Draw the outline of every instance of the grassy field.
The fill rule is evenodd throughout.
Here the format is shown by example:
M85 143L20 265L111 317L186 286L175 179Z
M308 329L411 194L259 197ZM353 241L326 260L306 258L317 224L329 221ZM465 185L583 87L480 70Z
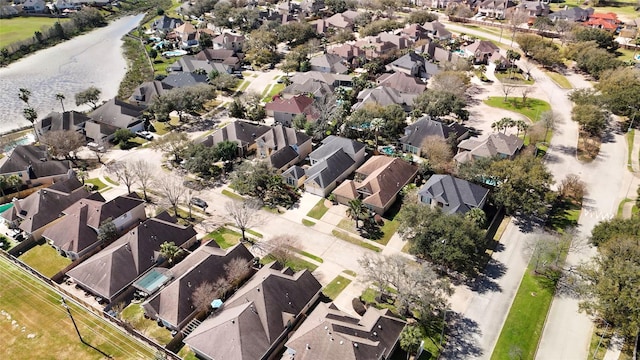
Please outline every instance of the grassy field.
M46 243L41 245L36 246L20 256L19 259L45 276L50 277L56 274L71 263L70 259L62 256L52 247Z
M328 211L328 209L324 204L325 199L324 198L319 200L317 204L307 213L307 216L316 219L321 219L324 214Z
M523 106L521 97L508 97L506 103L503 96L495 96L491 97L484 101L486 105L518 113L523 115L530 119L532 122L536 122L540 114L551 109L550 104L542 100L533 98L527 99L526 106Z
M18 17L20 18L4 19L0 20L0 48L6 47L8 45L15 42L33 37L35 31L42 31L43 27L47 28L52 26L58 20L54 18L34 17ZM61 22L69 21L69 19L61 19Z
M172 339L171 333L168 329L161 327L154 321L144 317L144 310L140 304L132 303L123 310L121 314L121 319L130 323L133 327L147 336L155 340L160 344L165 345Z
M498 71L493 73L499 81L503 83L521 85L533 85L535 81L530 77L528 81L524 75L518 72L514 71L510 73L507 71Z
M510 310L491 358L496 360L507 359L511 358L509 354L515 350L521 351L520 359L533 359L543 328L547 313L553 298L553 287L545 283L546 278L534 276L531 270L527 269Z
M104 359L105 357L94 349L81 343L78 338L66 311L60 304L60 295L31 277L2 257L0 263L0 275L3 285L0 289L0 330L3 342L2 354L5 359L18 359L27 357L34 359ZM153 359L155 351L133 339L107 322L67 301L83 339L92 346L116 359Z
M323 294L333 300L335 300L340 293L351 283L351 280L345 278L341 276L337 276L322 290Z

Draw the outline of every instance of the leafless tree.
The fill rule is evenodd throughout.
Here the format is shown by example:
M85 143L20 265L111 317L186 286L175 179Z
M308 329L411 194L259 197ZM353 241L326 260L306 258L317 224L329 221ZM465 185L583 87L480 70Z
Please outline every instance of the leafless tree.
M232 286L237 286L249 273L251 268L249 263L246 259L238 257L233 259L228 263L224 265L224 269L226 273L226 279L228 283Z
M579 176L575 174L569 174L562 180L558 190L560 195L560 196L572 199L576 201L581 201L586 193L587 189L585 182L581 180Z
M513 44L517 30L517 28L528 20L529 16L526 12L520 10L516 10L512 12L511 12L509 16L508 17L508 21L512 31L511 47L513 47Z
M131 193L131 188L137 180L136 172L132 164L124 161L117 161L108 165L107 168L108 172L116 177L118 181L124 184L127 188L127 193Z
M133 168L137 177L138 182L141 188L142 188L144 200L148 202L147 189L153 184L154 180L153 170L150 163L145 160L141 159L132 163Z
M525 86L521 88L522 103L524 107L525 105L526 107L526 101L529 95L534 91L535 91L535 88L531 86Z
M540 114L540 122L544 123L545 129L545 140L547 137L547 135L550 130L554 130L556 126L557 116L558 115L551 110L544 112Z
M191 297L193 305L200 311L207 310L212 302L216 297L217 291L216 287L212 282L204 281L196 287Z
M520 63L521 68L525 71L526 79L527 80L529 80L531 76L530 72L535 66L534 64L530 62L525 59L526 60L522 60Z
M103 144L97 147L94 147L90 148L94 153L99 163L104 165L103 160L102 162L102 157L107 150L112 147L111 143L107 141Z
M453 168L453 153L451 147L446 140L435 136L429 136L423 144L421 151L422 155L428 159L430 167L437 173L450 173Z
M279 263L283 265L291 260L295 257L295 253L294 249L297 247L299 242L297 237L287 234L283 234L273 237L268 243L267 248L271 256Z
M506 83L503 82L501 85L501 89L504 95L505 95L504 99L504 103L508 101L508 95L514 91L515 87L510 84Z
M163 200L167 202L173 209L175 216L178 216L178 205L186 190L182 183L180 179L172 176L169 176L161 180L156 180L155 185L156 188L159 192Z
M466 72L462 71L444 71L435 75L430 82L430 89L438 91L444 91L458 95L462 97L470 85L470 79Z
M55 158L70 158L72 152L76 152L81 147L85 144L85 137L79 132L67 130L54 130L46 133L41 137L40 141L47 146L50 154Z
M188 218L191 219L193 218L192 213L192 200L195 196L194 190L189 188L190 189L186 189L185 194L185 198L184 200L187 206L188 210Z
M242 241L247 240L245 233L246 230L258 224L261 220L259 213L260 205L256 202L249 200L245 201L230 201L225 204L225 208L227 213L227 217L235 223L242 233Z

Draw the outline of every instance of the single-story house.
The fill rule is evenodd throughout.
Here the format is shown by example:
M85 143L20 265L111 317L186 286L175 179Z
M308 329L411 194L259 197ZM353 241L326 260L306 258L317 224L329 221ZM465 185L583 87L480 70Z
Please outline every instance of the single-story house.
M418 192L419 203L427 204L434 208L439 207L445 214L464 214L474 208L482 209L486 202L488 196L489 190L479 185L471 183L465 180L454 177L450 175L432 175L426 183Z
M352 76L344 74L338 74L324 73L317 71L308 71L310 72L297 73L290 78L292 83L301 84L311 79L323 82L335 88L340 86L351 87L352 85Z
M317 99L322 99L329 95L333 93L333 87L325 82L310 78L306 81L302 83L292 83L285 88L281 93L281 96L285 99L289 99L298 95L303 95L312 96Z
M353 180L346 180L333 191L337 202L347 205L350 201L358 198L362 199L363 205L378 214L382 215L392 206L403 187L413 180L416 175L418 170L416 166L412 165L401 159L380 155L372 157L356 170Z
M507 135L503 133L493 133L481 141L477 138L470 138L460 142L458 145L458 153L454 156L454 160L458 163L464 163L478 158L495 157L503 159L513 159L518 152L523 148L524 144L522 139L515 135Z
M230 359L245 360L270 359L286 339L289 332L294 329L298 322L318 300L322 286L308 270L303 270L296 273L287 267L283 268L274 262L263 267L241 288L233 296L227 300L220 312L204 321L183 340L201 359Z

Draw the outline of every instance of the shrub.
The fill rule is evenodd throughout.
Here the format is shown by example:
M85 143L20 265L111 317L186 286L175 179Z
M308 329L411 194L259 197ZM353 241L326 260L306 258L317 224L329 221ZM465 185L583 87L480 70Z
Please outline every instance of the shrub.
M358 315L362 316L365 314L366 310L365 304L358 298L356 297L352 299L352 306L354 310Z

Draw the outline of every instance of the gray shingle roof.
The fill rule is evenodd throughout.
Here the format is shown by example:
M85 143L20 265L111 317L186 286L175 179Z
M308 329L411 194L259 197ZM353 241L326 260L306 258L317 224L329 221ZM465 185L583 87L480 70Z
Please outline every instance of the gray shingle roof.
M115 98L113 98L108 101L89 114L89 117L93 120L99 123L104 124L122 129L127 128L132 124L141 121L140 118L145 108L136 105L130 104Z
M174 88L186 87L208 82L208 78L207 75L194 74L189 72L179 72L177 73L171 73L165 78L161 81L164 87L169 89Z
M74 111L67 111L63 113L55 112L50 113L44 118L36 121L35 126L38 133L42 134L43 129L47 128L47 131L66 130L75 130L74 127L81 127L83 123L90 120L89 117L81 113Z
M456 178L450 175L432 175L425 185L420 189L418 193L421 199L425 197L435 200L443 205L443 212L450 214L459 213L463 214L474 208L478 207L484 202L489 191L481 186L474 184L462 179Z
M475 157L490 157L502 155L507 157L511 157L524 146L523 140L513 134L509 135L502 133L493 133L483 140L479 140L476 138L467 139L459 143L458 148L465 151L460 152L455 158L460 162L459 159L466 159L470 156Z
M315 160L320 160L326 158L334 153L336 150L341 149L347 154L354 158L356 154L362 150L365 146L365 145L356 141L347 138L330 135L322 141L322 145L317 149L309 154L310 159Z
M306 170L307 179L304 183L309 183L314 182L322 188L326 188L335 181L351 167L355 164L355 160L350 155L346 154L342 148L340 148L330 155Z
M13 151L7 160L0 167L0 174L5 174L26 171L28 170L31 179L66 174L71 167L69 161L64 161L50 160L45 146L27 145L18 145Z
M251 145L261 136L271 129L269 126L261 125L255 125L248 122L240 121L234 121L223 128L218 130L203 140L203 144L207 146L213 146L223 141L237 141L240 147Z
M466 134L469 131L461 125L454 123L448 125L436 120L431 119L429 116L425 116L405 128L405 135L399 139L400 143L418 147L422 147L422 145L427 138L434 136L446 140L453 134L458 139Z

